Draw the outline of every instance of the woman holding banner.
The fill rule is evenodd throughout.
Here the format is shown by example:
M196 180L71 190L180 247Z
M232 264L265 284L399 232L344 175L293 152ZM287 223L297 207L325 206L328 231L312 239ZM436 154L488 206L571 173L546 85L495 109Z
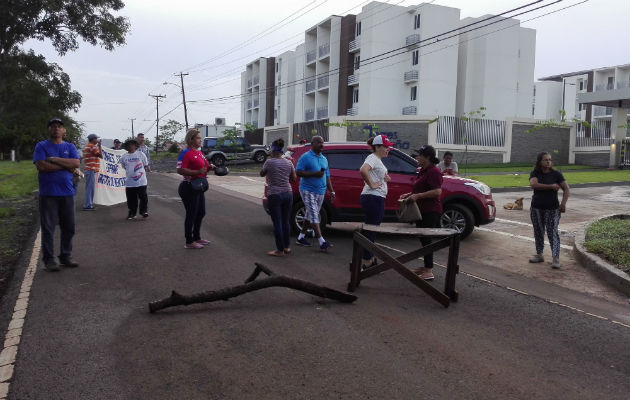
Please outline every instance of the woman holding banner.
M209 244L209 241L201 238L200 233L201 224L205 214L205 190L207 190L207 183L206 178L208 170L214 169L214 165L208 163L204 155L199 149L201 147L202 139L199 131L195 129L189 129L186 134L185 141L188 147L180 153L177 162L177 172L185 178L180 184L178 190L186 211L185 224L184 222L186 243L184 247L187 249L200 249ZM200 190L198 186L192 183L199 179L206 182L205 187Z

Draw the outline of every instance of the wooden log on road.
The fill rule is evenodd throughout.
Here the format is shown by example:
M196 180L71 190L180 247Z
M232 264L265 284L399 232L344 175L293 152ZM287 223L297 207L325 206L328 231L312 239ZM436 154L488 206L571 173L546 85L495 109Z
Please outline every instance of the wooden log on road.
M256 268L243 285L225 288L220 290L203 292L190 295L183 295L173 290L171 296L167 298L149 303L149 311L152 313L169 307L224 300L254 291L270 287L285 287L305 292L317 296L331 299L346 303L353 303L357 298L356 296L298 279L282 275L277 275L267 267L255 262ZM261 272L267 274L267 278L256 280Z

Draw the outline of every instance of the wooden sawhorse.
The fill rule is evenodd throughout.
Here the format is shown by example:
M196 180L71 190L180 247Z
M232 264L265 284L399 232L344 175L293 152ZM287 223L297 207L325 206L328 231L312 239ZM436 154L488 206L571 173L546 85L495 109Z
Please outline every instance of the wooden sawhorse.
M458 259L460 236L455 229L433 228L411 228L404 226L399 227L379 226L365 224L355 231L353 237L353 255L350 267L351 273L351 279L347 290L352 293L359 286L360 281L368 278L390 269L394 270L446 307L448 307L451 301L457 302L458 294L455 288L456 276L459 271ZM449 246L449 251L446 275L444 292L439 291L402 264ZM439 239L428 245L395 258L390 255L378 245L372 242L360 232L367 231L382 234L418 237L429 237ZM383 262L361 271L362 255L364 249L369 251Z

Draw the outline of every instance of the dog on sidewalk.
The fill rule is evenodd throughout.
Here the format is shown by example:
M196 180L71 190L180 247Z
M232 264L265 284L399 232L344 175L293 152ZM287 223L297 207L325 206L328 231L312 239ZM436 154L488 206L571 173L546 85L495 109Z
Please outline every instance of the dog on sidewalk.
M504 209L511 210L523 210L523 197L516 199L514 203L508 203L504 205Z

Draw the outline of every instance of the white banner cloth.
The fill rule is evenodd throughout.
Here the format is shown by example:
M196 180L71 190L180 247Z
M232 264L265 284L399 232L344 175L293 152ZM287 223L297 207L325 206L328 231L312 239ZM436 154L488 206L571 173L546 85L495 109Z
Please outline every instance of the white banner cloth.
M110 148L102 147L102 151L103 157L100 161L100 170L95 179L95 190L93 203L101 205L113 205L126 202L126 196L125 192L126 182L126 176L125 171L119 163L120 157L128 152L125 150L115 150Z

